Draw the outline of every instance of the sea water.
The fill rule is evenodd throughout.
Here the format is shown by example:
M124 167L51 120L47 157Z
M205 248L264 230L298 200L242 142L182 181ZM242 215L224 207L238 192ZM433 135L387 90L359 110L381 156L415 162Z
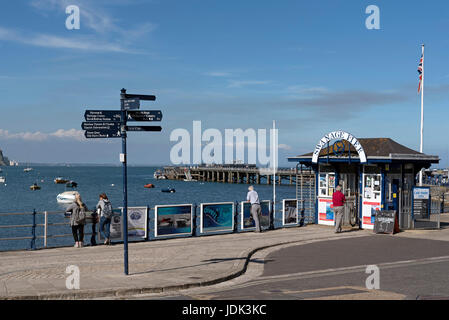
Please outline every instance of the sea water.
M0 175L6 177L6 184L0 184L0 213L33 212L42 212L47 211L60 213L48 215L48 223L60 223L68 220L64 215L65 206L58 204L56 200L57 195L65 191L75 190L79 192L88 209L93 209L98 201L100 193L106 193L114 208L122 207L123 203L123 169L119 166L34 166L31 172L23 172L24 167L2 167L3 171ZM207 203L245 201L248 185L213 182L163 180L157 180L152 176L159 167L128 167L128 206L148 206L152 208L156 205L195 204ZM0 226L9 225L27 225L32 224L32 215L12 215L10 216L0 216ZM295 186L277 185L276 189L277 211L283 206L277 202L286 199L295 199ZM0 238L25 237L31 237L31 227L9 229L0 228ZM0 241L0 251L20 249L29 249L31 240L14 240ZM259 194L260 200L273 200L273 185L255 185L255 189ZM48 238L48 246L56 246L71 245L73 241L72 237ZM65 234L71 234L70 226L49 226L48 235ZM78 187L74 189L67 188L64 184L55 184L53 180L57 177L78 182ZM165 193L160 190L169 187L175 188L176 193ZM42 190L31 191L29 187L36 182ZM43 215L38 214L36 224L44 224ZM43 228L39 226L36 230L36 236L43 236ZM43 239L36 239L36 247L42 247ZM147 189L143 186L149 183L154 184L156 188ZM84 242L89 243L90 236L86 236ZM85 232L90 231L90 225L86 225Z

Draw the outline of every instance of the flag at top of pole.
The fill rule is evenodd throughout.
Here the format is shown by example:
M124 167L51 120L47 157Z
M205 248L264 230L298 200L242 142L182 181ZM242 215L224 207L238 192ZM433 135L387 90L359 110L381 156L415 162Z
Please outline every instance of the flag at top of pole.
M422 76L423 72L423 63L424 53L423 53L420 60L418 67L419 78L419 82L418 93L422 92L421 91L422 80L423 74ZM424 50L424 47L423 48Z
M419 82L418 93L421 93L421 115L420 146L420 152L423 153L423 135L424 113L424 43L422 46L422 54L418 67L419 78ZM422 169L419 174L419 185L422 186L423 174L423 169Z

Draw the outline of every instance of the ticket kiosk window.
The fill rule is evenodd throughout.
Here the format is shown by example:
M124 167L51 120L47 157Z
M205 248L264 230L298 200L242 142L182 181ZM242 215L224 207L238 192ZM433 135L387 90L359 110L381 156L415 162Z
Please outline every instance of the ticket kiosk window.
M332 197L333 194L335 189L335 174L333 173L321 173L319 176L319 196L326 197Z

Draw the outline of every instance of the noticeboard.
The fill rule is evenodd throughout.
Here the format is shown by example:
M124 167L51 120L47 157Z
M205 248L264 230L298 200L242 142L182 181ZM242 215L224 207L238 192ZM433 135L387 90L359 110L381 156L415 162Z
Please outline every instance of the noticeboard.
M251 204L247 201L243 201L241 204L241 230L250 230L255 229L255 223L252 217L251 212ZM268 229L270 225L270 219L271 201L268 200L260 201L261 211L260 225L262 229Z
M395 229L397 222L396 211L394 210L385 210L381 211L377 211L376 213L374 225L374 233L379 234L385 233L386 234L394 234L396 227Z
M414 187L413 188L413 205L412 209L413 211L413 215L415 219L424 219L429 218L430 208L430 188L428 187L420 187L416 186Z
M298 215L297 200L295 199L283 199L283 225L293 225L298 223Z
M148 221L148 207L128 207L128 213L127 211L128 221L128 237L133 238L146 238L148 233L147 223ZM110 232L110 240L123 240L123 207L119 207L120 213L116 211L113 215L111 219ZM98 236L99 241L103 241L104 238L99 231Z
M155 228L154 232L156 237L166 236L181 235L192 235L192 225L193 215L192 204L183 204L181 205L161 205L155 206Z
M223 231L233 231L234 227L234 202L225 202L223 203L204 203L200 204L200 233L216 232Z

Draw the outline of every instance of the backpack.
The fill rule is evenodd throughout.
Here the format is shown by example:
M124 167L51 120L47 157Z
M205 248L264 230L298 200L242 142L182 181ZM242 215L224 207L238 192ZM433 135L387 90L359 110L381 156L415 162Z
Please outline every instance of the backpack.
M85 208L82 207L77 210L75 215L74 222L79 225L84 224L86 219L86 213Z
M113 211L112 206L110 202L105 202L104 205L103 212L103 216L108 219L111 219L113 214Z

